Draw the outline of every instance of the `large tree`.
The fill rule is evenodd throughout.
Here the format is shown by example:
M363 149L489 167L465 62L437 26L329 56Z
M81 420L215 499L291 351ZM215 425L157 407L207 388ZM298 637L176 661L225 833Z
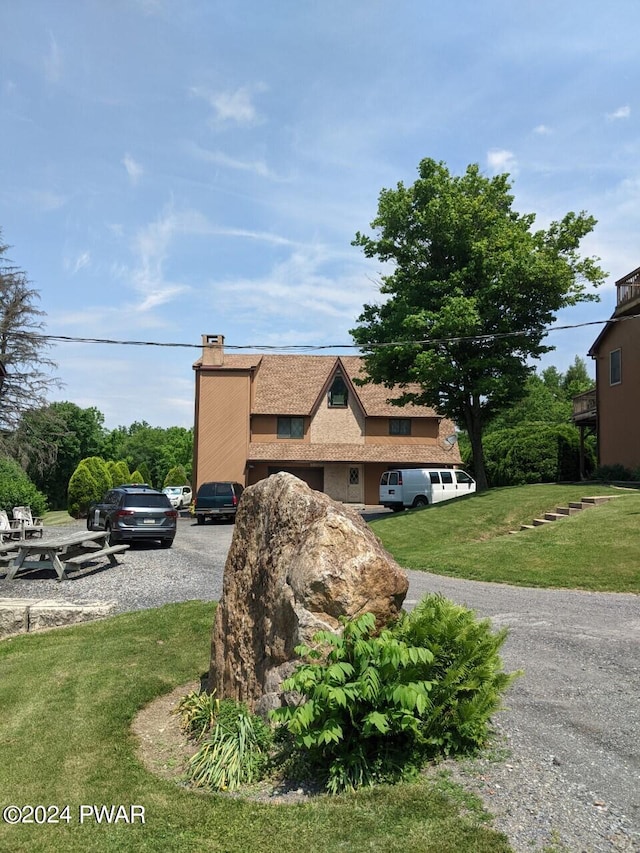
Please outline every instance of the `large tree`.
M15 434L16 442L23 450L21 460L31 478L38 488L46 494L52 509L59 509L67 507L67 492L69 480L79 462L84 458L102 454L105 434L103 414L94 407L83 409L71 402L53 402L48 406L28 412L24 415ZM52 451L46 460L37 449L47 445Z
M579 256L579 243L593 228L596 221L585 213L570 213L544 230L533 230L535 215L514 212L509 174L486 178L477 165L470 165L462 176L452 176L444 163L425 158L419 165L419 179L411 186L383 190L379 197L378 214L371 224L374 236L357 233L354 244L363 248L366 257L377 257L388 265L380 289L385 301L365 306L351 335L362 348L370 381L388 386L417 383L421 390L403 394L397 401L433 406L468 430L479 491L488 488L483 459L482 438L485 425L495 413L521 397L531 368L530 361L553 348L542 343L558 310L596 297L587 286L601 284L605 277L595 258Z
M40 295L31 285L25 273L10 262L6 256L8 247L2 243L0 232L0 359L6 372L0 390L0 443L3 435L6 449L7 435L13 433L25 412L42 407L52 387L61 384L52 374L57 365L46 355L50 345L43 337L44 323L44 312L36 306Z

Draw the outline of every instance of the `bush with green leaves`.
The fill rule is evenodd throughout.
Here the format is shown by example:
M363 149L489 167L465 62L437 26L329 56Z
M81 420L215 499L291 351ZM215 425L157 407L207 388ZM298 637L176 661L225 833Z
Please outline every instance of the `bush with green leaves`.
M309 763L328 791L334 793L384 781L389 782L412 776L427 761L437 756L468 753L482 746L488 739L490 715L500 707L501 694L517 673L505 674L498 653L507 633L492 634L489 621L477 621L473 612L435 596L429 596L414 610L376 636L373 614L365 614L351 621L343 620L342 636L320 631L314 639L318 647L299 646L296 651L304 660L283 684L283 690L299 700L272 712L272 719L292 737L295 751L306 754Z
M501 708L502 695L520 672L506 673L503 668L500 651L507 636L507 628L494 632L489 619L479 620L473 611L437 594L431 594L422 599L411 612L403 614L394 629L394 634L410 645L427 649L434 657L424 673L431 683L429 712L421 731L421 737L434 754L454 755L472 752L484 744L490 732L490 717Z
M163 483L163 487L176 486L184 486L189 484L185 469L182 465L178 465L171 468L168 472Z
M129 482L133 484L141 484L145 483L149 484L148 479L145 479L140 471L136 469L131 474L130 480Z
M10 514L14 506L31 506L32 513L37 516L42 516L47 510L47 500L45 495L39 491L19 464L14 460L8 457L1 457L0 462L0 509L6 510Z
M131 477L127 463L123 460L117 461L110 460L106 462L108 472L111 477L112 487L116 487L125 483L130 482Z
M483 443L486 471L491 486L522 485L531 483L576 480L580 479L579 447L579 431L571 424L550 424L542 422L531 422L517 427L494 430L485 435ZM585 449L587 472L592 471L595 465L595 447L588 441Z
M87 465L80 463L76 468L69 481L67 497L67 510L69 514L75 518L86 517L89 505L95 501L99 492L98 486Z
M263 779L269 765L269 756L273 741L273 733L268 723L248 711L246 705L227 699L216 703L215 722L210 731L201 738L200 747L187 763L187 775L193 786L216 790L234 790L245 784ZM206 709L206 703L191 703L191 710L199 704L199 710Z
M615 464L611 465L604 465L597 468L593 478L607 482L636 482L640 481L640 469L630 469L620 464Z

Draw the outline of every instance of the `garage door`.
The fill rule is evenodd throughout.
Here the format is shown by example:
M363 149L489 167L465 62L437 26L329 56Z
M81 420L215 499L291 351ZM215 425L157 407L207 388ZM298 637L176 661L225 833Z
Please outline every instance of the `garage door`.
M309 485L313 489L317 491L324 491L324 469L321 467L274 467L270 466L268 470L269 475L285 471L292 474Z

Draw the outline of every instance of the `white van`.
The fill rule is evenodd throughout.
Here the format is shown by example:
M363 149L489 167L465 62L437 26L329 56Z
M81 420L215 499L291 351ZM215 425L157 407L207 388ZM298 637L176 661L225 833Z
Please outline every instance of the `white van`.
M430 469L396 469L385 472L382 476L379 491L379 503L395 511L401 511L408 507L419 507L470 494L476 491L476 482L464 470L428 468Z

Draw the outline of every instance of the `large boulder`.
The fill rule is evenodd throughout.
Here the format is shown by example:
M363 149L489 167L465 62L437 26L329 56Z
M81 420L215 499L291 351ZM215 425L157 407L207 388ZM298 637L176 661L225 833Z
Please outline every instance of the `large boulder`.
M219 696L245 702L252 710L263 713L280 704L280 684L294 670L296 645L310 642L318 630L340 631L339 616L352 617L372 611L380 628L398 615L408 588L408 579L357 512L312 489L289 473L278 473L245 490L238 508L233 539L224 570L223 591L214 620L209 685Z

